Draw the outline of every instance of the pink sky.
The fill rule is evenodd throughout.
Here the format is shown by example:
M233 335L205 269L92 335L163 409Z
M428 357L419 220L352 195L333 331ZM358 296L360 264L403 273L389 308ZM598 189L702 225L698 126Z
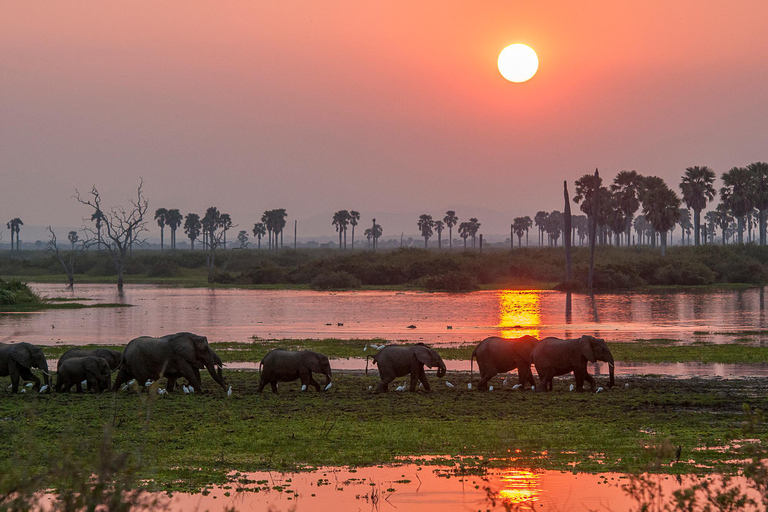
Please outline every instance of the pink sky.
M447 208L462 205L458 215L465 220L485 207L512 216L562 208L562 179L572 181L597 167L610 178L623 168L664 177L675 189L686 166L708 165L718 173L768 157L768 30L768 4L763 0L653 0L640 3L551 1L415 2L292 1L36 2L4 1L0 18L0 221L20 216L27 225L78 225L87 212L72 199L75 187L86 191L95 183L108 202L125 202L143 176L152 209L163 207L199 212L214 204L247 230L269 208L285 207L292 222L344 208L361 211L364 224L376 213L388 234L386 212L413 212L442 216ZM540 72L524 85L506 82L495 69L499 50L515 42L526 42L539 53ZM327 230L304 234L334 235L329 217ZM506 232L501 224L485 227L491 232Z

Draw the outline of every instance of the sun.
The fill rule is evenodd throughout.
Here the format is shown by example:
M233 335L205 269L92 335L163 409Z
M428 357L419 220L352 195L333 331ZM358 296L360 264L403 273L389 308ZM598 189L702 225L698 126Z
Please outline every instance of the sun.
M524 44L517 43L506 47L501 52L498 58L498 68L501 74L506 80L517 83L525 82L533 77L538 70L539 62L536 52L530 47Z

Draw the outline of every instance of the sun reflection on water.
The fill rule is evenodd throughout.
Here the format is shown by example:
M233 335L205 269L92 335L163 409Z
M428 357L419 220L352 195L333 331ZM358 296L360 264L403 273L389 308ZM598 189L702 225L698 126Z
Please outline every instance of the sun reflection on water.
M502 489L498 493L500 498L506 502L512 504L534 503L539 501L541 491L540 486L540 479L541 475L525 469L510 469L502 472L500 479L503 485Z
M515 338L527 335L539 338L541 321L540 298L540 291L503 290L499 295L499 320L500 336L506 338Z

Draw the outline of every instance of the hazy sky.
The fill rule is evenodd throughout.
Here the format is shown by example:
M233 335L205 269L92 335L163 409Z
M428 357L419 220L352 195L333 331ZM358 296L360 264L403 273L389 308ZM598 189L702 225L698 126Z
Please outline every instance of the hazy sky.
M525 1L352 1L262 1L40 2L0 0L0 221L20 216L27 225L77 225L88 212L71 198L75 188L99 187L106 203L125 202L143 176L152 209L163 207L200 212L214 204L247 230L265 209L284 207L298 221L344 208L361 211L364 222L376 211L387 231L385 212L419 212L442 216L446 208L460 205L462 221L486 208L512 216L562 208L562 179L572 181L597 167L611 179L622 168L661 176L676 188L685 166L708 165L719 174L733 167L768 158L768 4L765 0ZM515 41L529 44L539 53L540 71L531 81L517 85L503 80L495 66L499 51Z

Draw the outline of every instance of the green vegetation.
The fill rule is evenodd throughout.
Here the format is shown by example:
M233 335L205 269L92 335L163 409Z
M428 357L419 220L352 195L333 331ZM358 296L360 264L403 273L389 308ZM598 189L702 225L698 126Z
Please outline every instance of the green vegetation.
M46 309L71 309L90 308L113 307L128 307L128 304L112 303L106 303L84 304L73 301L77 300L90 300L88 299L52 299L42 298L29 288L27 284L15 280L7 281L0 279L0 313L7 313L30 312Z
M270 251L240 250L218 251L216 259L217 267L212 276L214 283L246 287L309 288L325 289L365 287L388 288L393 287L456 291L490 288L550 287L564 279L564 250L560 248L525 248L512 250L488 249L481 253L477 251L439 251L408 248L388 251L344 251L316 249ZM653 248L600 246L596 254L595 286L599 289L628 289L646 286L692 286L734 284L760 285L768 282L768 247L748 245L670 247L665 257ZM208 286L207 252L201 251L178 251L174 253L138 250L126 263L125 278L126 283L142 283ZM10 257L6 255L0 257L0 275L41 282L68 282L54 256L43 252L26 251ZM75 263L75 284L85 282L115 283L116 275L113 263L105 252L87 251ZM573 256L575 288L585 286L588 270L588 249L576 246Z

